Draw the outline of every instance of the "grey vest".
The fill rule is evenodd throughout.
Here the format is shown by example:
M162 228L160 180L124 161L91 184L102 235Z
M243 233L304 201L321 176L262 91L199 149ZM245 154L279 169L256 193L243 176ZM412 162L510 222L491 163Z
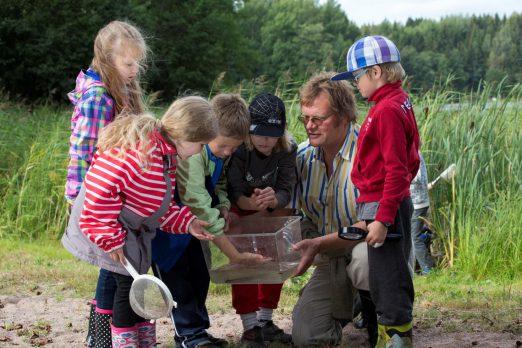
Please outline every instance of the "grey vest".
M168 171L170 164L170 157L164 157L164 177L167 185L167 189L160 208L153 214L148 217L143 217L136 214L130 210L124 207L119 215L118 220L121 224L127 233L123 250L125 255L129 261L140 274L146 274L151 265L151 241L155 236L156 230L160 225L158 220L167 212L172 198L172 185ZM113 272L125 275L130 275L121 264L112 260L109 256L109 254L101 249L84 235L80 229L79 222L85 199L85 185L83 184L72 208L67 228L61 240L64 247L72 254L79 259Z

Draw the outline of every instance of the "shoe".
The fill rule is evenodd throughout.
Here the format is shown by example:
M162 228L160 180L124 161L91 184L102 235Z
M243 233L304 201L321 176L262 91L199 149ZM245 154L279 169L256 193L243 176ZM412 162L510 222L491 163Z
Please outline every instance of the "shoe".
M220 348L224 347L228 345L227 341L220 338L217 338L211 335L204 331L193 336L187 337L183 340L181 337L177 336L175 338L176 345L175 343L176 348Z
M367 327L367 323L361 314L355 318L354 317L353 324L354 328L359 330L363 329Z
M413 346L411 337L401 337L397 334L394 334L386 344L385 348L412 348Z
M151 323L148 321L139 323L136 325L138 333L138 348L152 348L156 347L156 327L155 323Z
M263 321L260 323L265 324L261 328L264 341L267 342L278 342L288 344L292 342L292 337L290 334L286 334L281 328L274 324L272 320L267 321Z
M376 348L409 348L413 347L412 340L412 323L410 322L405 324L397 326L387 326L379 324L378 327L379 336Z
M247 330L243 332L240 342L239 346L242 348L262 348L266 347L264 341L265 341L263 335L262 328L259 326L255 326L251 329Z
M224 339L217 337L212 336L212 335L207 333L208 337L209 340L214 344L220 347L225 347L228 345L228 341Z
M111 324L112 344L112 348L138 348L139 341L138 336L136 325L132 327L118 328Z

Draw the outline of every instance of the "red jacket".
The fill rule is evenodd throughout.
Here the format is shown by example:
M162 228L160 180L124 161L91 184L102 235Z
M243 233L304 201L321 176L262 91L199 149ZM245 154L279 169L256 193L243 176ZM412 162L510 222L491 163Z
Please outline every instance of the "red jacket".
M361 127L357 145L357 151L351 176L353 182L360 192L357 203L368 202L379 202L379 207L375 219L384 223L393 223L401 201L406 197L410 197L409 186L419 167L419 136L412 105L408 96L401 86L401 81L394 83L387 84L378 89L368 100L376 104L371 107L367 116Z

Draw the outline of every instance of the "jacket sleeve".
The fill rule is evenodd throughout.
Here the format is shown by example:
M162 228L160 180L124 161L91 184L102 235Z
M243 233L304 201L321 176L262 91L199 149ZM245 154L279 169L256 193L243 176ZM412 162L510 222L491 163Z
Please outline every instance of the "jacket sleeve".
M231 205L230 201L228 197L228 193L227 186L228 188L227 175L228 167L226 163L223 168L223 170L215 188L215 192L219 200L219 204L214 207L218 209L223 207L229 209L230 209Z
M221 218L219 210L211 207L212 199L205 186L205 166L204 159L201 153L192 156L185 160L178 162L177 173L177 182L179 195L182 203L190 208L190 209L200 220L210 223L206 230L214 235L222 235L225 224L225 220Z
M278 205L277 208L282 208L286 207L289 203L291 198L293 188L296 182L296 146L292 143L292 148L290 152L285 154L281 159L278 165L277 181L274 189L276 193L276 197L278 201Z
M410 174L408 170L407 157L407 149L406 131L403 116L396 110L389 108L385 108L382 112L378 120L378 136L380 140L381 153L383 157L384 163L385 178L382 198L379 202L379 207L375 219L384 223L393 223L402 198L404 190L409 189L410 181Z
M65 196L69 202L73 202L80 190L83 180L90 165L96 149L96 145L100 130L106 125L112 121L113 115L113 101L100 91L93 94L85 99L80 101L75 107L75 112L77 116L70 139L70 144L69 153L70 159L67 171L66 191Z
M126 156L125 161L120 157L116 157L116 150L109 150L99 155L87 174L85 178L86 195L84 205L79 222L81 231L94 243L104 251L109 252L122 247L126 236L126 232L122 227L118 220L123 204L121 195L132 181L138 176L138 172L130 165L130 162L137 162L136 158L129 155Z
M171 201L169 208L166 214L159 219L161 229L164 231L176 234L185 234L189 233L189 228L190 224L196 217L191 211L190 207L184 206L180 207L175 201Z
M227 173L228 185L229 197L232 203L237 203L238 199L242 196L248 196L250 188L245 179L245 169L247 152L245 148L242 146L233 154L230 163Z

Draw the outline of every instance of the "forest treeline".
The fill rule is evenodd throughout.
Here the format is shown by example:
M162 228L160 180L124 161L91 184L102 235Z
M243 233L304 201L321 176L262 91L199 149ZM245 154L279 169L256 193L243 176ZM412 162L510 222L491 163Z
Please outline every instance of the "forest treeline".
M386 22L375 25L357 26L334 0L322 2L311 0L204 0L182 1L154 0L145 1L79 0L73 2L64 0L37 1L19 0L0 0L2 15L0 26L0 93L27 100L65 100L65 94L74 87L74 80L79 70L88 66L92 57L92 44L97 31L108 22L115 19L129 20L141 28L147 38L152 53L145 79L148 92L160 91L164 98L173 97L187 90L195 90L208 94L216 80L228 86L260 78L272 87L286 81L301 81L314 72L321 70L344 70L346 50L357 38L369 34L384 35L395 41L400 49L410 88L414 90L428 90L452 74L452 88L463 91L475 88L482 82L501 82L511 85L522 81L522 13L514 13L508 16L489 15L475 16L450 16L439 20L409 19L405 24Z

